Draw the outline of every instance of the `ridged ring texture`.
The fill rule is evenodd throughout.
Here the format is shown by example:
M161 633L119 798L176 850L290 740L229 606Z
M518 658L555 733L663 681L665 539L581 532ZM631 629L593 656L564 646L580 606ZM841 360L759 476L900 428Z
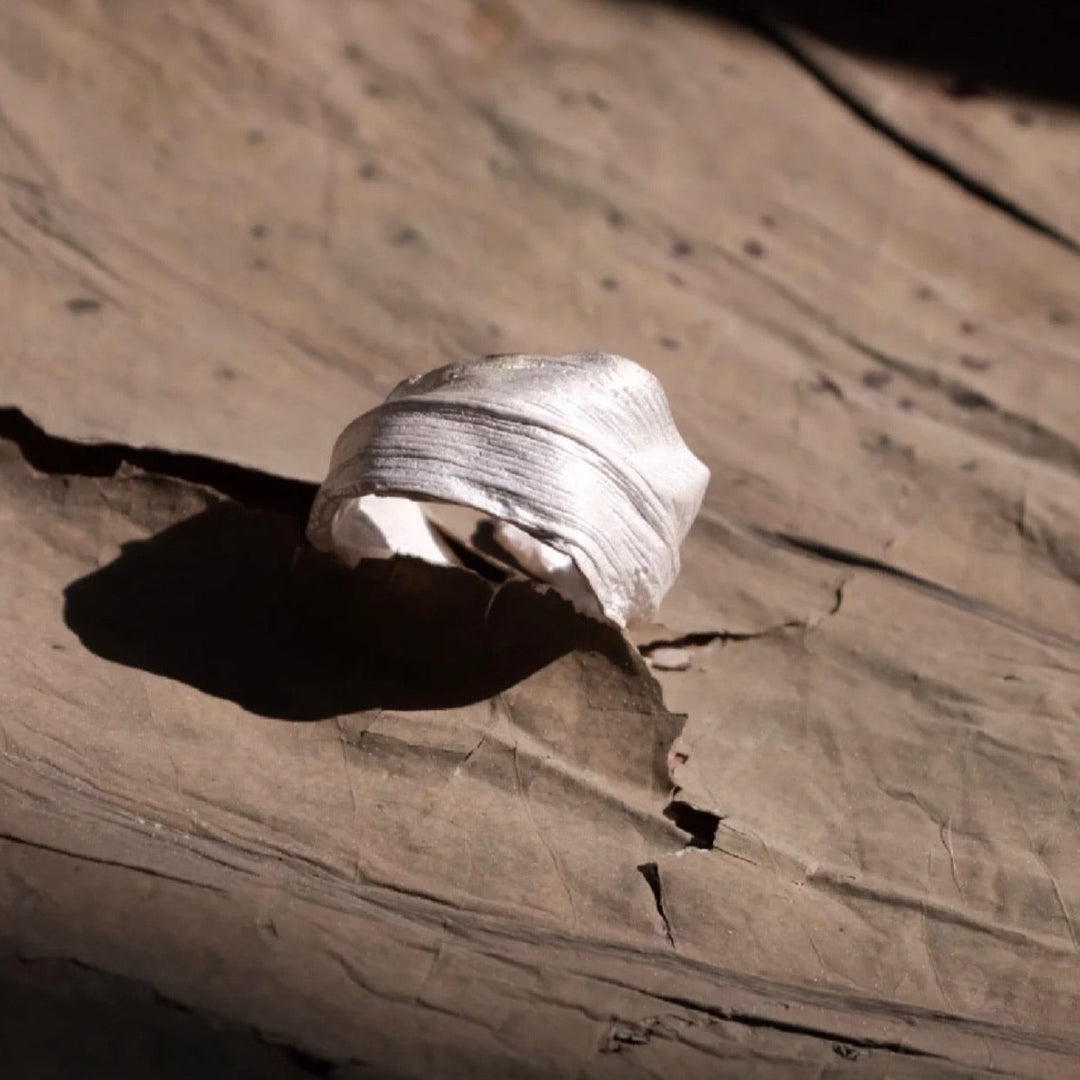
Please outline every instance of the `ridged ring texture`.
M317 548L334 550L332 521L343 500L373 494L465 505L512 524L573 559L607 617L620 625L651 618L679 572L679 547L699 509L709 478L708 468L691 453L678 433L660 382L644 368L625 357L595 352L559 356L503 355L443 367L400 383L383 403L352 422L336 441L327 478L318 492L308 526L308 537Z

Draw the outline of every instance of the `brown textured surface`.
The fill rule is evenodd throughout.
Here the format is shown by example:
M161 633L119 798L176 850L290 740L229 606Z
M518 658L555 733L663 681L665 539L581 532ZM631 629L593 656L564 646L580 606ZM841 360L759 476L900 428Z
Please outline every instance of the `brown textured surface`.
M26 1075L69 1075L80 1038L99 1069L171 1076L182 1044L200 1075L467 1076L1063 1076L1078 1069L1080 869L1080 284L1069 182L1075 115L1056 101L1056 137L1006 118L1027 104L998 96L940 97L926 74L899 74L772 23L798 56L740 24L663 6L579 0L546 3L22 0L0 9L0 400L43 426L0 412L0 650L0 996L0 1046ZM652 677L619 638L520 588L489 597L479 580L404 563L345 577L300 548L304 502L339 429L408 373L477 352L594 348L630 354L662 377L682 432L715 477L674 592L638 642L686 647L691 666ZM127 1016L147 1035L110 1052L92 1038ZM1056 239L979 193L989 186L1059 233ZM950 171L914 156L890 128L950 159Z

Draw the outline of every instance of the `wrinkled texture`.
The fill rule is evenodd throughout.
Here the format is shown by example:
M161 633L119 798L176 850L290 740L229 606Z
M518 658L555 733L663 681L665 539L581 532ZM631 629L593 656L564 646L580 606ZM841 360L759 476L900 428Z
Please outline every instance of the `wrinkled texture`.
M605 615L619 625L651 619L679 572L679 547L700 507L710 474L679 438L661 385L650 373L628 359L601 352L560 356L500 355L438 369L402 382L381 405L353 421L336 441L328 473L312 509L307 535L320 550L337 550L343 545L333 526L342 506L364 495L404 496L471 507L522 530L569 559L584 578ZM526 569L574 597L580 592L562 566L522 546Z

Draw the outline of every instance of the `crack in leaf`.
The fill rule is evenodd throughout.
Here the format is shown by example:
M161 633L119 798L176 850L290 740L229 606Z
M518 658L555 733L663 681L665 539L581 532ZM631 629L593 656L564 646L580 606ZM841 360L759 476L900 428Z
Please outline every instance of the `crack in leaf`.
M168 881L225 895L230 891L226 888L179 875L175 875L122 861L92 856L56 846L34 841L6 832L0 832L0 842L5 842L15 846L27 848L87 863L124 870L161 880Z
M1080 254L1080 243L1011 198L888 120L850 89L808 50L778 20L742 2L736 6L744 23L778 48L865 125L912 158L950 181L966 194L1007 216L1015 222L1053 241L1073 254Z
M306 518L316 491L315 484L279 476L217 458L153 448L141 448L119 443L85 443L49 434L17 407L0 407L0 437L16 444L26 461L38 471L46 474L112 477L126 464L147 472L209 487L251 509L277 510L302 520Z
M665 936L673 949L678 949L672 925L665 907L663 887L658 864L654 862L645 862L636 867L648 885L653 897L656 909L664 929Z

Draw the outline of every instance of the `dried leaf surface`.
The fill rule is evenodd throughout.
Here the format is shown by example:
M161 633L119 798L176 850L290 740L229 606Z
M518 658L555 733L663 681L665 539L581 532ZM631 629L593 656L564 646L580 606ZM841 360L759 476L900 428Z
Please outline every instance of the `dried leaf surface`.
M562 0L548 4L205 0L184 6L39 0L0 10L0 399L0 499L0 933L0 1035L33 1031L32 1019L136 1015L235 1074L426 1075L1075 1076L1077 1043L1080 567L1079 272L1054 140L1018 152L969 111L963 166L1061 233L1040 232L885 136L802 60L746 28L668 7ZM520 585L495 595L477 577L402 561L348 575L301 546L305 510L338 431L408 374L480 352L569 351L591 346L632 356L661 376L680 430L714 477L675 586L653 624L635 632L645 654L681 648L690 662L652 676L619 636ZM928 98L860 74L844 90L930 143Z

